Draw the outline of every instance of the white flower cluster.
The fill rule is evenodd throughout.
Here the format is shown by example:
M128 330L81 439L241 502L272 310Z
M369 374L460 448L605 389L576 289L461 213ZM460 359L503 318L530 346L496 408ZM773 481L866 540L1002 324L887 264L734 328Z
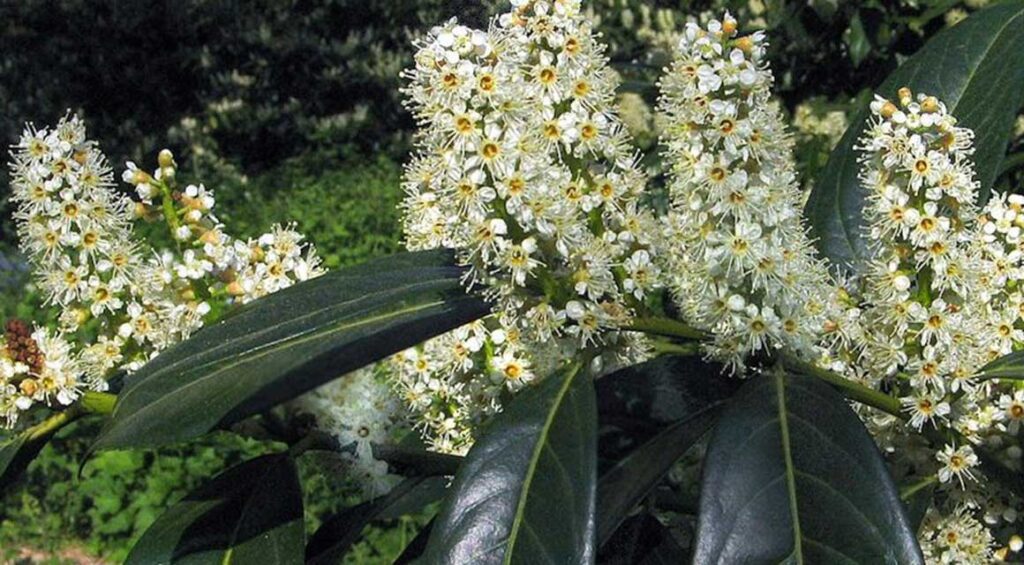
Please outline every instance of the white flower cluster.
M122 176L123 180L133 186L147 209L165 208L164 216L175 238L184 250L179 256L164 254L160 273L166 281L168 272L182 281L199 281L215 294L221 287L237 301L244 303L288 287L295 283L318 276L324 272L314 246L305 242L304 236L295 230L293 225L273 225L270 231L255 239L241 240L226 234L224 226L212 212L216 202L214 192L202 185L188 185L181 191L174 190L175 168L172 157L166 150L161 156L160 167L151 175L129 162Z
M831 328L843 327L845 335L833 340L832 368L846 372L850 378L898 396L909 417L909 426L895 417L868 417L869 428L891 457L897 476L933 476L944 487L921 538L932 561L946 563L989 563L996 548L989 529L1014 524L1022 501L981 475L977 450L980 445L1013 468L1020 468L1021 450L1016 439L1024 413L1024 392L1009 384L980 378L978 372L987 362L1024 346L1024 295L1019 284L1024 273L1020 231L1024 223L1024 197L996 195L982 212L976 208L977 184L971 160L973 132L958 125L939 99L900 88L898 104L879 97L870 105L874 119L860 141L862 185L868 197L863 213L870 230L871 257L858 292L847 300L844 323L830 324ZM926 426L952 429L957 437L934 449L916 433Z
M11 320L6 326L5 334L0 340L0 428L14 426L22 413L39 404L53 407L69 405L78 399L83 390L105 390L107 383L83 376L82 364L67 341L43 328L30 329L26 323Z
M431 31L419 47L415 68L407 72L409 105L421 125L418 155L406 170L404 231L409 249L444 247L460 249L460 260L468 267L467 284L482 287L495 304L494 317L408 354L409 363L401 363L404 395L424 394L449 417L430 416L427 436L435 438L434 448L447 451L464 449L470 432L458 424L464 413L484 413L499 403L504 390L515 391L580 352L604 353L610 362L623 355L634 358L642 353L636 338L616 330L629 323L635 309L660 280L651 243L654 220L639 202L647 182L612 102L617 82L578 0L514 0L511 11L494 21L487 31L473 30L452 21ZM472 405L451 409L451 398L466 398ZM434 351L457 350L456 357L435 357Z
M661 255L672 289L686 320L715 337L709 354L740 368L748 355L783 345L800 354L810 354L824 323L827 271L814 255L799 212L802 199L795 173L791 143L777 109L768 103L773 78L764 59L764 34L737 37L737 22L727 14L721 21L713 20L704 28L690 22L680 39L673 64L661 81L661 110L668 116L663 138L671 174L670 190L672 209L665 219L666 241L671 242Z
M988 528L977 520L965 508L947 516L941 516L936 513L929 513L922 527L921 540L921 548L927 562L937 564L976 564L981 565L1003 560L993 558L994 539Z
M60 310L58 334L14 323L3 345L8 354L0 353L0 408L6 428L14 425L18 415L37 403L69 405L84 390L105 390L105 380L116 370L133 371L170 345L184 339L201 326L213 300L245 302L321 273L314 248L303 243L303 237L291 228L278 226L258 239L246 242L228 237L212 212L215 202L212 192L200 185L173 192L175 166L170 151L160 152L160 167L152 176L130 163L122 178L135 185L143 203L136 204L115 190L110 167L94 142L87 139L84 124L75 116L64 117L53 129L28 127L11 154L12 194L21 245L48 304ZM132 227L137 217L155 216L156 199L179 245L179 252L159 252L136 236ZM97 336L86 344L83 335Z
M302 397L297 404L298 409L313 416L318 427L331 434L343 449L342 455L350 465L346 473L360 481L370 496L376 496L388 491L394 486L397 477L388 473L388 463L374 458L373 444L386 444L394 442L396 429L404 419L401 404L394 395L379 366L372 366L359 370L325 385Z
M878 97L871 105L875 120L861 140L861 182L868 196L864 214L872 242L872 255L866 277L862 314L863 337L857 341L863 346L860 363L878 377L904 376L910 392L902 398L912 414L911 423L918 429L935 419L946 419L950 413L949 395L972 386L969 380L986 359L986 350L978 340L984 335L984 307L977 278L979 258L972 244L977 186L969 159L973 136L969 130L957 127L942 102L920 94L915 102L908 90L901 90L901 106Z

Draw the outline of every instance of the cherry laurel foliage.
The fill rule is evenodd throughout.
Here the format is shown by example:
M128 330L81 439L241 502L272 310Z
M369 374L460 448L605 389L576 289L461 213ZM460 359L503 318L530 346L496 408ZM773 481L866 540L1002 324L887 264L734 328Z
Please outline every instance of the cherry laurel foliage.
M839 393L820 381L807 377L777 374L751 380L739 392L716 426L705 463L695 558L696 563L778 562L793 558L798 563L925 563L895 487L870 435Z
M658 499L654 489L678 460L712 430L704 465L700 509L693 548L695 562L922 563L913 528L878 449L842 396L820 380L779 373L756 376L743 385L720 379L720 365L668 356L597 379L580 365L549 376L513 399L484 429L460 464L436 519L409 547L427 563L589 563L680 562L687 552L644 503ZM399 255L331 273L264 298L169 350L130 377L94 449L149 447L188 440L267 410L332 379L488 314L489 304L462 291L460 270L449 251ZM352 508L328 521L307 548L300 484L291 454L261 455L224 472L168 510L139 541L128 562L294 563L338 560L368 521L401 513L403 497L423 480L416 477L386 497ZM942 97L978 134L977 164L985 187L991 186L1024 84L1024 60L1013 55L1024 38L1024 2L1004 2L939 35L884 82L882 93L904 84ZM806 209L824 254L835 263L853 265L864 255L859 223L864 198L859 195L853 146L866 113L862 113L834 154ZM0 488L5 486L47 439L17 436L0 445ZM1015 357L995 362L982 375L1015 379L1024 373Z
M452 492L434 524L426 551L427 561L438 563L545 563L572 556L581 562L593 562L596 552L596 404L591 379L577 367L553 377L521 395L499 415L469 453L452 487Z
M248 461L226 471L170 508L152 525L135 546L125 563L138 565L186 561L198 563L263 563L279 565L301 563L305 539L301 487L294 462L286 455L266 455Z
M401 254L335 272L273 295L256 307L246 308L165 353L129 379L110 420L93 447L97 449L149 447L186 440L242 419L290 399L325 382L486 314L488 304L462 291L459 280L462 270L454 265L450 251ZM170 420L180 424L168 427Z

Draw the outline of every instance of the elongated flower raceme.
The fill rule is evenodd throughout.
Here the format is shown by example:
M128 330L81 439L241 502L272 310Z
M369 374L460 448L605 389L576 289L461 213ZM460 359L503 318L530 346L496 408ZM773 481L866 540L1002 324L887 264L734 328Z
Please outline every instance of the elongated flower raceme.
M595 366L607 365L619 358L637 359L642 353L636 338L618 332L659 279L651 242L653 220L640 204L646 180L612 102L617 81L577 0L518 1L486 31L470 29L452 21L431 31L416 54L416 67L407 73L409 105L420 124L419 151L405 174L404 229L410 250L442 246L460 249L460 261L469 268L466 284L496 301L495 315L484 324L462 329L455 335L407 356L403 394L415 396L426 387L430 406L443 408L429 418L433 436L466 436L466 429L455 421L494 410L505 391L516 391L583 350L599 356ZM470 407L449 418L451 398L471 398ZM441 450L464 449L445 439L434 444Z
M678 44L675 59L660 83L662 95L659 107L668 120L662 137L671 173L670 190L672 208L664 223L666 247L661 256L677 301L687 321L715 336L710 354L741 368L745 356L782 345L802 354L811 353L823 324L827 273L814 256L800 216L802 198L795 173L791 143L777 109L768 103L773 79L764 59L764 33L738 37L737 22L727 14L722 21L711 21L705 29L689 23Z
M904 89L900 106L879 98L871 105L875 120L862 139L861 181L869 197L864 212L873 244L865 300L872 307L863 313L867 333L863 361L878 375L910 374L914 398L906 398L918 427L946 411L943 395L959 390L985 360L985 350L978 341L984 318L981 314L984 304L975 294L980 288L977 251L972 247L977 185L970 160L973 133L955 125L955 120L935 98L921 96L917 102ZM936 411L914 408L932 402Z
M979 445L1011 468L1020 469L1019 420L1024 418L1024 396L1012 384L980 379L978 373L984 363L1021 347L1024 327L1019 281L1022 273L1019 212L1024 201L1016 196L995 195L983 211L976 207L977 187L972 161L973 133L961 127L938 99L901 88L897 103L878 97L871 105L872 121L859 142L862 185L868 199L863 211L871 242L871 255L865 274L847 303L857 323L845 339L831 342L847 350L834 356L846 360L831 365L852 379L900 397L908 420L866 414L866 423L890 459L894 474L899 482L919 481L930 475L941 487L922 530L922 545L930 561L945 563L991 563L997 539L1013 533L1020 500L997 484L986 480L980 470ZM932 445L918 432L927 427L954 430L942 444Z

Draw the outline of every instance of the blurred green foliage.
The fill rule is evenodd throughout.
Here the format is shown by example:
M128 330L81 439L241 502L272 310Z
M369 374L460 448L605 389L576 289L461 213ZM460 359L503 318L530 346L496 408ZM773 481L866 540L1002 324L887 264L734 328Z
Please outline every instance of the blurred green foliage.
M82 468L81 477L76 477L89 443L82 438L98 431L99 421L93 420L80 422L68 428L49 444L31 466L20 489L13 489L4 497L0 511L0 546L13 553L22 544L46 551L55 551L64 548L70 539L78 540L88 552L116 561L122 561L127 553L126 541L137 538L166 507L200 484L203 479L262 451L262 447L256 442L225 434L182 447L149 452L141 451L116 451L97 454ZM0 554L0 559L13 556Z
M401 70L411 64L414 37L453 16L479 27L504 3L496 0L205 0L122 2L115 0L26 0L0 3L0 135L6 143L14 143L25 121L52 123L68 109L79 113L117 169L127 159L151 169L158 148L171 147L188 182L203 182L217 192L217 212L234 235L254 238L275 223L293 221L317 246L329 268L400 250L399 212L401 163L409 150L414 123L401 104ZM672 34L690 18L729 10L751 26L769 30L778 95L793 119L798 166L806 182L823 166L853 98L868 91L935 32L985 4L988 0L862 0L584 0L610 47L609 55L624 81L623 115L657 174L657 123L650 111L656 99L655 80L668 60ZM274 447L224 434L173 449L98 454L76 475L96 421L83 421L73 438L66 432L42 452L20 487L0 495L0 561L22 546L51 550L73 545L116 562L158 513L207 477L251 455ZM38 318L39 301L15 255L9 210L3 205L8 179L0 176L0 317ZM309 526L314 527L323 516L363 497L340 473L302 463ZM380 562L395 557L426 521L423 515L372 528L348 557L354 563ZM1024 137L1015 142L1017 179L1024 170Z

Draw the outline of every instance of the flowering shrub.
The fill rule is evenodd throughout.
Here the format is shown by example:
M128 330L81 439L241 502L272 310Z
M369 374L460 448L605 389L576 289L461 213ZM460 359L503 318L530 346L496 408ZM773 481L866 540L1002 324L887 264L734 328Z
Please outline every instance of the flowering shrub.
M55 432L78 417L106 418L92 451L170 445L224 429L289 445L232 467L170 508L136 544L127 561L339 561L366 525L444 500L431 525L406 549L407 557L440 563L692 559L696 562L815 562L983 563L1010 558L1024 547L1015 524L1024 490L1020 480L1024 317L1021 196L990 193L1020 103L1000 81L1024 89L1024 61L998 59L1024 39L1024 5L1012 1L977 13L924 47L888 79L840 138L837 118L797 114L800 135L827 137L835 149L805 202L786 119L773 97L765 32L746 33L730 14L661 37L672 57L656 87L669 207L660 210L631 130L614 103L619 79L610 69L601 37L580 0L515 0L483 30L449 20L420 39L403 94L418 124L416 148L403 177L402 227L408 252L330 272L293 226L278 226L251 241L234 238L216 216L213 190L181 182L173 154L163 151L152 173L128 161L121 177L132 197L116 191L111 168L74 115L49 128L29 127L11 153L12 186L20 241L56 324L9 321L0 353L0 414L11 435L0 451L0 484L8 484ZM365 485L368 501L330 517L306 540L297 458L319 451ZM139 222L155 222L171 235L166 251L135 230ZM970 73L934 65L958 41ZM694 513L685 497L700 467L700 501ZM642 110L621 105L629 121L647 122Z

